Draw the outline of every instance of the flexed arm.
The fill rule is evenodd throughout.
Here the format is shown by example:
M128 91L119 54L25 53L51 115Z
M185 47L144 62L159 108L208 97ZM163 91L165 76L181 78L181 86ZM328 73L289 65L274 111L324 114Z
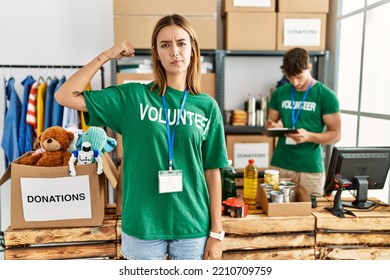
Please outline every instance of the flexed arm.
M127 41L123 41L120 45L115 46L105 51L100 54L87 64L83 67L74 73L59 89L55 94L55 98L58 103L66 107L81 111L87 111L85 101L83 95L81 94L90 82L99 69L107 62L112 59L119 59L123 57L133 57L135 54L134 48Z

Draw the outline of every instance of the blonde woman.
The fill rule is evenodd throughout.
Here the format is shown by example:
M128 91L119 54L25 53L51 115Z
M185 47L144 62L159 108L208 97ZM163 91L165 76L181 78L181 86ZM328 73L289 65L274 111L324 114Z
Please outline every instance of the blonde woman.
M126 41L103 52L73 75L56 93L55 98L62 105L85 112L85 118L88 125L108 127L122 135L124 153L123 162L122 255L128 259L221 259L223 232L221 218L221 185L219 169L228 165L222 117L219 107L214 99L202 92L200 84L200 52L196 34L186 19L179 15L173 14L161 18L154 28L151 43L154 77L154 81L149 84L131 83L108 87L102 90L83 91L102 65L112 59L136 56L134 48Z

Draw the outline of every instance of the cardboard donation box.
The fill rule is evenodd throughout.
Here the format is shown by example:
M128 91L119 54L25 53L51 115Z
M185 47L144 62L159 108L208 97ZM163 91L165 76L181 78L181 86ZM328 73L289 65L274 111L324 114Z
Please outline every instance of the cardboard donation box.
M224 18L225 30L225 48L229 50L270 50L272 51L276 50L276 44L277 16L275 12L271 13L251 12L228 12Z
M276 0L226 0L222 1L222 11L223 13L232 12L275 12L276 10Z
M179 1L175 0L167 0L163 1L151 0L113 0L114 16L114 37L116 45L126 39L131 40L131 43L134 48L147 49L151 47L150 39L155 25L161 17L170 14L176 13L185 17L193 27L198 36L199 44L201 49L217 49L217 0L183 0Z
M20 159L16 159L9 167L3 175L0 181L0 186L11 178L11 229L66 227L93 226L98 226L102 224L105 212L107 179L114 186L116 186L117 181L117 171L108 154L103 154L103 164L104 174L97 175L97 167L96 163L85 165L75 165L76 176L70 176L68 166L56 167L40 167L17 164ZM21 158L29 154L29 153L22 156Z
M228 155L233 161L233 165L237 171L242 171L248 163L248 159L255 159L255 164L259 170L264 170L268 168L272 156L274 145L274 138L261 135L226 135L226 142Z
M323 51L326 47L326 24L327 14L323 13L278 13L277 20L277 43L276 50L287 50L296 47L302 47L309 51Z
M278 12L295 13L328 13L329 11L329 0L278 0L277 4L278 8Z
M265 188L259 185L258 188L258 203L261 207L267 214L267 216L273 217L278 216L305 216L311 214L311 201L310 196L307 192L303 187L298 185L291 190L294 191L294 198L292 201L288 202L277 203L273 202L269 202L267 196Z

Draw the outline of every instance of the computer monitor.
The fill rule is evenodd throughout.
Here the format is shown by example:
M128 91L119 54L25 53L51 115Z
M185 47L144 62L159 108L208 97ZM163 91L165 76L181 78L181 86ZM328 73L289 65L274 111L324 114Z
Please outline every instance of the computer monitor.
M331 156L327 172L326 180L324 188L325 190L325 195L330 195L333 191L337 190L334 207L342 209L341 205L350 207L363 209L371 207L374 203L367 200L368 189L383 189L386 181L390 166L390 147L333 147ZM351 203L341 203L341 192L346 189L356 190L355 200ZM352 183L341 187L345 181ZM335 180L340 183L335 184Z

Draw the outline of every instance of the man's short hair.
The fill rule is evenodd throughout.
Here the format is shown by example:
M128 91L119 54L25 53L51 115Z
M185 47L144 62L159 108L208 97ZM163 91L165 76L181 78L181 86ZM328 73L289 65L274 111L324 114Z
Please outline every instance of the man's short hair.
M305 49L301 48L294 48L287 51L283 58L283 65L280 67L285 75L289 77L297 76L305 70L309 68L310 64L310 57L308 53Z

